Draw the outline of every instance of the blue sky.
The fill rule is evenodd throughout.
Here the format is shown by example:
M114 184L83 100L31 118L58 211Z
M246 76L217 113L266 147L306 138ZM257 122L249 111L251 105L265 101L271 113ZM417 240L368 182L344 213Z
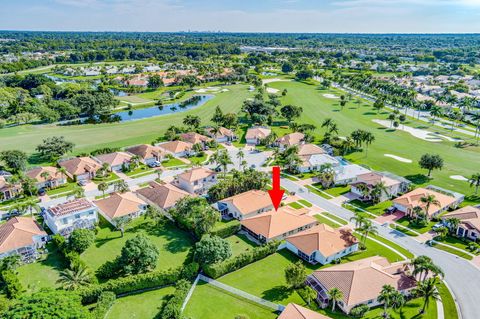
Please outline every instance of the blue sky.
M139 31L189 31L270 32L298 32L399 33L480 33L480 0L207 0L0 0L0 29L5 30Z

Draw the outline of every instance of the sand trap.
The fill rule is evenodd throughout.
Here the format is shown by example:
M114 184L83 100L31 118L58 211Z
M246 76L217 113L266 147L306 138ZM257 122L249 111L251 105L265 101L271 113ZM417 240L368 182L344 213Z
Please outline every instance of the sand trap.
M267 93L275 94L279 92L279 90L274 88L267 87L266 90Z
M339 97L333 94L330 94L326 93L328 94L323 94L323 97L330 99L339 99Z
M401 124L395 129L402 130L409 133L413 136L429 142L443 142L442 138L451 141L460 141L456 139L425 130L415 128ZM385 120L373 119L372 121L385 127L394 129L391 126L391 121Z
M262 79L262 83L265 84L271 83L274 82L289 81L291 80L282 79L278 78L273 78L271 79Z
M469 180L465 177L461 175L451 175L450 178L456 180L463 181L467 181Z
M398 156L391 154L384 154L384 156L395 159L395 160L406 163L412 163L412 160Z
M206 87L208 88L203 88L196 90L196 93L212 93L223 92L230 91L227 89L222 89L219 87Z

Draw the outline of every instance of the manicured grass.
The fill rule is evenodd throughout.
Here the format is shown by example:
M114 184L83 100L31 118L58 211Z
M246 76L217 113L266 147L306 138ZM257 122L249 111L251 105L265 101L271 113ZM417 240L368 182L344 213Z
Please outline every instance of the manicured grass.
M354 200L349 203L356 206L357 206L365 210L378 216L380 216L384 214L386 210L387 209L392 206L392 201L386 201L373 205L358 200Z
M300 209L304 207L305 206L303 206L297 202L292 202L287 205L295 209Z
M409 236L416 237L414 236L418 236L417 234L405 228L398 225L393 224L389 224L390 228L394 229L403 233Z
M409 251L401 246L393 242L388 240L383 237L376 235L369 235L369 237L371 237L395 249L404 255L409 259L410 259L414 258L414 254L413 254Z
M439 242L453 246L461 249L470 253L474 253L468 250L468 246L469 242L468 240L463 240L456 237L450 236L452 235L448 235L443 238L443 239L439 237L435 237L434 240ZM474 254L479 255L479 254L478 250L476 254L475 252Z
M458 318L458 314L454 299L450 291L447 287L443 282L439 282L436 286L441 296L445 318L452 319L456 319Z
M434 243L433 242L433 247L450 253L456 255L460 257L468 260L472 260L473 258L473 256L469 255L465 252L460 251L446 246Z
M350 185L346 185L348 186L340 186L327 189L323 190L327 193L335 197L337 197L346 193L350 192Z
M186 163L177 158L172 158L164 162L162 162L162 166L169 168L168 167L180 166L187 165Z
M192 164L197 164L199 165L203 163L207 160L207 156L208 157L206 153L205 153L201 156L193 156L188 158Z
M327 194L326 194L323 192L322 192L313 186L310 185L306 185L307 190L308 189L315 194L327 199L331 199L332 197Z
M325 224L331 227L336 228L342 227L341 226L341 224L339 224L325 217L322 212L322 214L315 214L314 216L317 220L320 223Z
M307 207L311 207L313 206L310 202L306 201L308 200L300 199L298 202L302 204Z
M23 203L30 200L34 200L38 202L40 201L37 196L33 196L31 197L22 197L10 199L2 202L0 202L0 209L2 209L9 210L7 209L15 205Z
M161 309L162 303L167 295L174 293L175 289L174 287L165 287L165 288L122 297L117 299L106 316L107 319L121 319L123 318L128 319L132 318L155 319Z
M154 170L145 165L141 164L136 168L130 171L125 173L125 175L130 176L142 174L143 176L143 173L154 173Z
M411 220L407 217L403 217L398 220L395 222L403 226L407 227L416 231L422 234L427 232L431 230L432 228L436 223L437 222L430 221L427 225L423 226L422 226L410 221Z
M24 288L29 292L36 291L42 288L58 288L57 280L59 279L59 273L67 266L63 257L52 243L48 243L46 247L49 251L48 255L42 259L34 263L22 265L17 269L19 278Z
M229 319L233 319L237 316L243 315L242 318L255 319L272 319L277 318L277 314L274 313L272 309L264 307L256 303L247 300L211 285L201 282L200 282L195 289L190 300L189 301L184 312L186 317L194 319L217 319L222 318Z
M71 192L75 190L80 187L77 184L72 182L73 183L67 183L60 186L56 188L48 190L46 192L49 196L56 195L63 193Z
M343 225L347 225L348 223L348 221L344 220L344 219L337 216L333 214L327 212L323 212L324 215L334 220Z
M251 251L254 247L258 246L255 243L248 239L245 235L241 234L237 234L226 238L226 240L230 243L232 251L232 257L237 256L242 253L249 251Z
M95 177L93 180L94 183L99 184L103 182L110 184L111 183L120 179L115 173L111 172L109 174L104 177Z
M119 255L126 241L130 238L132 238L141 233L145 234L156 245L160 252L158 260L157 269L166 269L180 266L186 260L189 250L193 244L193 240L189 234L168 223L162 226L157 226L149 219L144 220L144 217L139 217L131 222L127 227L124 237L122 239L120 231L115 230L105 224L108 223L103 220L103 225L96 237L95 243L84 252L81 257L94 271L107 261L113 260Z
M375 256L382 256L387 258L391 262L395 262L400 261L405 259L392 250L387 248L384 246L370 239L371 235L369 237L366 241L366 245L367 249L365 250L360 250L352 254L346 256L342 258L342 263L347 262L354 261L365 258ZM390 245L391 243L380 237L375 237L375 239L385 243L401 252L405 254L404 251L399 250L395 245ZM356 233L355 234L360 241L360 234ZM410 253L412 257L413 255Z

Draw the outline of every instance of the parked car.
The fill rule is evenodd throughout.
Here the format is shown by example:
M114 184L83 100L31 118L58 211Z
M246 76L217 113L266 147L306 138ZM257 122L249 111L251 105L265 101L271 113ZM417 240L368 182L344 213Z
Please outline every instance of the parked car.
M80 186L85 186L87 183L87 181L85 180L80 180L76 183Z
M440 228L445 227L445 226L444 224L440 222L441 223L438 223L433 226L432 227L432 228L434 231Z
M44 188L40 188L38 191L38 195L40 196L44 196L46 194L46 190Z
M155 162L148 163L148 166L151 168L160 167L161 163L158 161L153 161Z

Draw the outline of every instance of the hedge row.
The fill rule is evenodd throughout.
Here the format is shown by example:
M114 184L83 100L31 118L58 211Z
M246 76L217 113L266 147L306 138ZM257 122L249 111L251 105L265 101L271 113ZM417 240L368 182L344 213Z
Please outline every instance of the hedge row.
M89 304L97 301L102 292L107 291L111 291L117 295L131 292L174 284L182 278L186 278L190 279L195 277L199 270L199 265L196 263L192 263L176 268L163 271L157 271L113 279L101 284L92 285L78 290L79 294L82 298L82 303Z
M97 304L93 312L93 317L97 319L104 319L106 315L109 310L113 305L116 299L116 297L114 293L110 291L106 291L101 293L98 299Z
M18 277L14 271L12 270L5 270L1 272L0 277L0 281L4 287L3 287L6 294L8 298L13 299L17 299L21 294L24 289Z
M204 266L204 272L209 276L215 279L225 274L232 272L245 266L253 262L257 261L266 257L276 252L280 243L276 241L273 241L263 246L257 247L252 250L248 252L243 253L233 258L228 259L222 262Z
M226 238L235 234L240 231L241 227L241 225L239 221L235 220L235 221L230 222L231 224L227 226L210 232L211 236L217 236L222 238Z
M156 318L163 319L181 319L181 308L186 297L189 291L191 286L191 282L184 280L180 280L175 287L175 291L170 297L164 304L160 313Z

